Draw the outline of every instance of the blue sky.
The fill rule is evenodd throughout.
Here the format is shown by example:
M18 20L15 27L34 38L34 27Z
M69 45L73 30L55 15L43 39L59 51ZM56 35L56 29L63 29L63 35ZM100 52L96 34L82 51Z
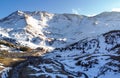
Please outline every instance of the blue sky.
M17 10L28 11L46 11L54 13L73 13L85 15L91 15L98 14L104 11L120 10L120 0L0 0L0 18L2 18Z

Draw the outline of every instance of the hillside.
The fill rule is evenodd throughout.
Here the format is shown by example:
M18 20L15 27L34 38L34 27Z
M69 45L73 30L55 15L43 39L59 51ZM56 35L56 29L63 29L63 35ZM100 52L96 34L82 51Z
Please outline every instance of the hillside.
M9 58L16 59L20 60L20 62L16 64L8 65L7 66L1 63L1 66L3 66L3 69L1 71L1 78L113 78L113 77L117 78L120 76L119 71L120 73L120 67L119 63L120 59L119 53L120 49L120 22L119 24L120 18L120 13L118 12L104 12L100 14L93 17L88 17L83 15L69 14L54 14L42 11L28 12L30 11L17 11L15 12L14 12L8 16L0 20L0 37L1 41L0 43L1 57L5 58L6 56ZM6 53L4 52L7 51Z

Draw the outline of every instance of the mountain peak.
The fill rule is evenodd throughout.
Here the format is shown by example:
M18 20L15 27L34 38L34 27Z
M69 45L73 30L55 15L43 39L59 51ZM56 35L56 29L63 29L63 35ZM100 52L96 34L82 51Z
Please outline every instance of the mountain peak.
M20 10L18 10L17 9L16 14L20 15L25 13L24 12Z
M116 16L120 16L120 12L112 11L110 12L103 12L95 16L96 17L111 17L112 15L112 17Z

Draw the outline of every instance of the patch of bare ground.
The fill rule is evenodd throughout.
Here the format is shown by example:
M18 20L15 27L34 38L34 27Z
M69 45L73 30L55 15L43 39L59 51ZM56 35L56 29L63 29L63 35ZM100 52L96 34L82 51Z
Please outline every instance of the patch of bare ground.
M4 64L3 65L3 66L8 67L14 66L16 63L19 63L25 60L24 58L12 58L0 57L0 63Z

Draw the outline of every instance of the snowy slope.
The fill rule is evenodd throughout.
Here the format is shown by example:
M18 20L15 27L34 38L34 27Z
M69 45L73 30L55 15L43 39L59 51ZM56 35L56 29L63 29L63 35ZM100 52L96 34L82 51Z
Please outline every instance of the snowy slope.
M32 48L40 47L49 46L53 48L64 47L71 44L88 37L93 37L109 31L112 30L118 30L120 29L119 25L120 15L120 13L114 12L106 12L93 17L89 17L81 15L69 14L54 14L42 11L29 12L27 11L24 12L20 11L16 11L7 17L0 20L0 33L2 37L6 37L11 38L17 40L20 44L24 45L29 46Z
M120 41L120 22L119 24L120 17L120 13L118 12L105 12L100 14L93 17L88 17L83 15L69 14L54 14L42 11L36 11L32 12L26 11L17 11L0 20L0 39L3 40L10 42L14 44L27 46L32 48L43 47L44 49L48 49L51 50L50 52L45 54L40 57L33 57L29 59L25 62L13 68L12 67L10 78L18 78L18 77L15 76L20 76L19 78L111 78L115 77L117 78L120 76L119 72L120 72L119 55ZM6 48L5 50L10 48L3 45L0 45L2 49ZM9 69L5 70L5 74L7 73ZM4 77L4 72L3 75Z
M12 72L15 72L13 73L11 78L19 78L17 77L24 78L114 78L112 77L119 78L120 76L120 63L119 65L120 59L120 31L113 31L106 33L97 37L84 39L85 40L81 40L73 44L63 48L58 48L52 52L46 54L39 58L35 60L35 58L31 58L31 61L27 61L27 62L14 68ZM18 76L18 77L16 76L17 74ZM20 69L17 68L19 67Z

